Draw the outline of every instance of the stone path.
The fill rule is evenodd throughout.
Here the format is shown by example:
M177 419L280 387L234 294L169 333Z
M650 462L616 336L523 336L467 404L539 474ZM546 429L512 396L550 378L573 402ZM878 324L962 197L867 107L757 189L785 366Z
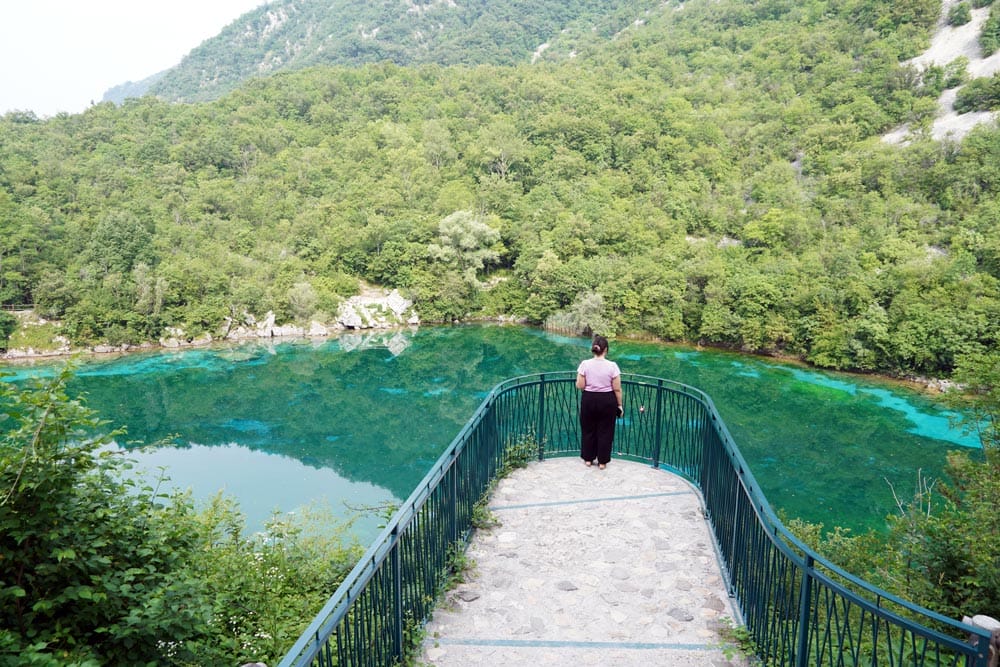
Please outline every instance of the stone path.
M605 470L585 467L578 458L558 458L530 464L500 482L489 505L500 526L476 532L467 553L472 563L465 582L450 590L429 623L418 664L446 667L521 665L533 667L573 665L720 667L746 664L723 648L726 624L739 616L727 594L708 526L702 514L697 492L682 478L644 464L613 460Z

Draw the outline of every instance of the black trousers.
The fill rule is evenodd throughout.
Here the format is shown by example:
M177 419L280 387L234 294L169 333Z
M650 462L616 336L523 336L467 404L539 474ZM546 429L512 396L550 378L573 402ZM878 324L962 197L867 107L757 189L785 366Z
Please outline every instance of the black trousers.
M610 461L615 429L615 422L617 415L617 400L614 392L592 392L584 391L581 398L580 410L581 440L581 458L588 462L596 459L599 464L605 464Z

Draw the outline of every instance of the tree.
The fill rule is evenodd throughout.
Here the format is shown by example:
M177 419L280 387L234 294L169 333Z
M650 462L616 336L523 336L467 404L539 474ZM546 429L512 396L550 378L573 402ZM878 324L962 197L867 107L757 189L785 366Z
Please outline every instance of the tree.
M996 350L964 356L959 359L954 376L959 386L947 395L966 417L963 421L964 426L978 436L986 451L996 453L1000 452L1000 353Z
M150 252L151 233L139 219L131 215L113 212L100 220L91 234L86 256L100 274L117 273L129 273L138 262L151 263Z
M18 326L18 319L12 314L6 311L0 310L0 350L6 350L10 337L16 330Z
M495 174L501 179L507 179L516 166L523 161L530 145L520 136L516 127L510 121L499 121L483 129L479 137L480 155L480 160L483 166L491 173Z
M291 314L295 321L305 323L315 314L318 302L318 297L316 292L312 285L308 282L297 282L287 292L288 307Z
M546 328L567 332L577 335L610 334L614 333L614 329L606 315L603 296L595 292L587 292L582 294L568 307L548 317L545 322Z
M464 279L474 286L478 284L477 274L490 262L494 262L500 257L496 246L500 238L500 233L471 211L456 211L440 221L438 229L438 242L428 244L428 253L432 259L457 266Z

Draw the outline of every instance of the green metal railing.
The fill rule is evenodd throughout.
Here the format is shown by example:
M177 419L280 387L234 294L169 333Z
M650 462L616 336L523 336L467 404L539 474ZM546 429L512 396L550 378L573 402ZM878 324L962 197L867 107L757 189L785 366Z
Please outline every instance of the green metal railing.
M627 413L616 429L615 456L671 470L692 481L701 491L705 513L712 527L729 589L765 664L805 667L903 666L920 667L986 667L990 634L901 600L849 574L817 555L786 530L767 502L709 397L696 389L663 379L626 374L622 380ZM506 463L513 445L529 440L538 444L538 458L579 454L578 396L572 371L513 378L496 386L283 660L279 666L386 666L403 659L409 632L423 624L447 581L449 560L455 549L464 548L471 530L473 509Z

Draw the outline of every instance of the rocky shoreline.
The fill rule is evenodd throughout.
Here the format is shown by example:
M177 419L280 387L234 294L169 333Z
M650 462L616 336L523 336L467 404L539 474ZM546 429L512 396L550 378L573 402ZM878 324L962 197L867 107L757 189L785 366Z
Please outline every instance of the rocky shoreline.
M175 349L207 346L213 343L296 338L323 338L352 331L395 329L404 326L418 326L420 321L411 301L401 296L397 290L387 291L366 290L362 294L350 297L340 305L335 321L328 323L312 321L307 325L291 324L277 324L273 311L260 320L248 313L239 323L227 318L217 336L207 333L189 336L180 328L168 328L167 335L154 342L118 345L101 344L86 348L73 348L64 337L56 336L57 347L51 349L13 348L0 355L0 361L25 361L68 356L76 354L115 354L154 349Z
M361 294L350 297L340 305L336 318L332 323L311 322L306 326L295 324L277 324L271 311L260 321L248 313L241 322L235 322L228 318L217 335L205 334L188 337L182 329L168 328L168 335L155 342L114 346L101 344L86 348L72 348L65 338L57 337L61 345L55 349L37 350L29 348L11 349L0 355L0 362L24 362L82 354L119 354L147 350L203 347L214 343L259 341L281 339L320 339L352 332L386 330L419 325L421 321L411 301L401 296L397 290L389 291L367 288ZM882 378L905 385L913 389L933 394L943 393L957 386L955 382L947 379L911 376L893 376L882 374ZM777 355L770 355L788 363L798 363L805 367L814 368L796 359ZM515 321L501 318L500 323Z

